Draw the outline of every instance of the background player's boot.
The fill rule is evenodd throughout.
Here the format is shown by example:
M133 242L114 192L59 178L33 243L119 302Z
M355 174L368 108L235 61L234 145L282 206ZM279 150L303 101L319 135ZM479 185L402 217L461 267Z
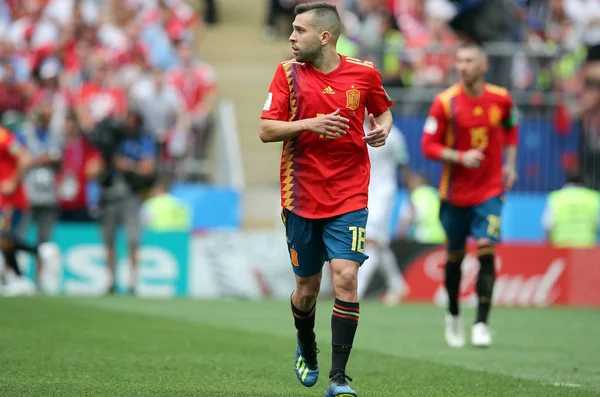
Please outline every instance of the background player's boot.
M342 372L336 374L331 378L324 395L326 397L356 397L357 393L351 389L346 380L353 380Z
M473 346L478 347L488 347L491 345L492 339L491 333L489 327L484 322L480 322L473 325L472 329L471 342Z
M295 372L298 379L304 386L311 387L315 385L318 379L319 374L319 370L317 358L318 351L316 343L309 347L305 348L301 348L300 344L298 343L296 351Z
M465 338L464 327L462 319L460 315L454 316L449 313L446 313L445 322L445 341L449 347L457 348L461 348L465 346Z

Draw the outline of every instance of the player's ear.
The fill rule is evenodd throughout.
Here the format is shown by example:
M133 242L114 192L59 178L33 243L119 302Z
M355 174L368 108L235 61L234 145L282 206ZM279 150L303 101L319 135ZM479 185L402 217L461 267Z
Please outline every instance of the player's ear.
M489 67L489 62L488 57L484 54L482 54L481 57L482 57L481 61L482 67L482 71L486 73Z
M321 34L321 40L320 40L322 45L325 45L331 41L332 37L331 33L328 31L323 31Z

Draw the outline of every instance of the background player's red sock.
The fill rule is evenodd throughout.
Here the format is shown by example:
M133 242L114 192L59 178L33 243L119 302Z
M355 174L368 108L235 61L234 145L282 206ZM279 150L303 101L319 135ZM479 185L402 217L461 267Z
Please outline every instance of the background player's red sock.
M336 298L332 314L331 329L332 327L332 367L329 376L331 378L337 373L341 372L345 374L346 365L350 354L358 324L359 316L359 302L345 302Z
M298 332L298 336L299 342L303 347L306 346L308 347L315 343L315 337L314 330L315 322L316 302L313 306L309 311L302 311L294 306L293 302L291 302L291 308L294 318L295 326Z
M487 323L492 301L492 297L495 278L494 257L494 247L490 246L480 246L477 252L480 265L480 270L478 276L477 283L478 305L476 322L482 322Z
M461 266L464 256L464 251L454 251L448 253L448 259L445 268L445 285L448 296L448 309L451 315L456 316L459 314L459 295L461 276L462 278Z

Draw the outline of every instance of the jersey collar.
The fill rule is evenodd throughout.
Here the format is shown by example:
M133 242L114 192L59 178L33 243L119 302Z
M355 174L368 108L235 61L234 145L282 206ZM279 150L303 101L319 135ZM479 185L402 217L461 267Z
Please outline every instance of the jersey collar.
M338 55L340 58L340 63L337 68L330 72L325 74L315 69L311 65L307 63L311 71L311 72L324 77L332 77L340 73L344 67L346 62L346 57L338 53Z

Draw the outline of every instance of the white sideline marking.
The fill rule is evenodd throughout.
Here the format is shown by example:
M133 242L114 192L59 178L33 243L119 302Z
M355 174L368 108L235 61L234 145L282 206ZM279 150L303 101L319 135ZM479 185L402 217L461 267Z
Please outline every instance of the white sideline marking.
M579 388L583 387L583 385L575 383L560 382L556 382L552 385L559 387L564 387Z

